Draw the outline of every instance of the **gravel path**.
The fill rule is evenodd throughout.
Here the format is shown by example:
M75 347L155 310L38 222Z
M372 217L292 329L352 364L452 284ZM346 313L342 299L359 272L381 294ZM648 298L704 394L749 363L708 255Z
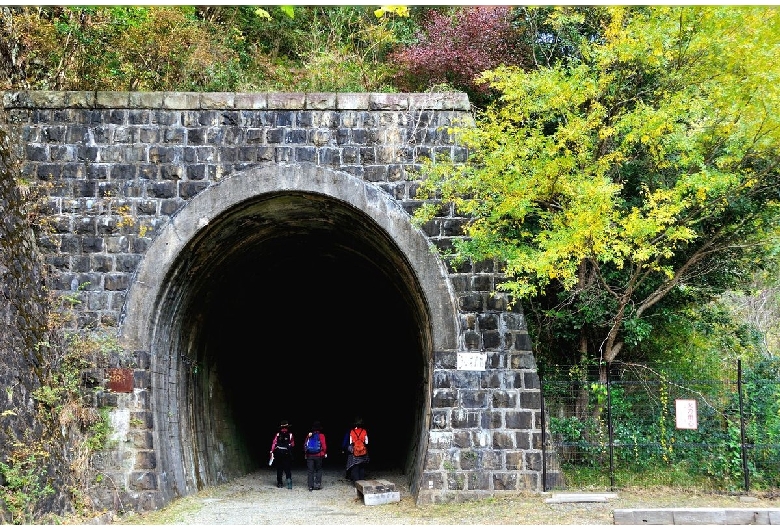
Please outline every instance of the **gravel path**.
M608 502L545 503L550 494L520 493L473 502L416 506L409 493L405 477L388 473L375 473L366 478L388 480L395 483L401 494L401 502L375 506L364 505L351 482L345 480L343 470L326 468L323 472L323 490L309 492L306 486L306 469L293 469L293 490L276 488L275 470L264 469L227 483L177 500L157 512L129 515L114 520L112 524L150 525L376 525L614 525L613 510L620 508L689 507L778 507L778 502L773 498L747 498L736 495L704 495L671 490L648 492L622 492Z
M239 525L254 524L375 524L377 512L372 506L365 506L360 500L352 483L345 479L343 470L327 470L323 472L322 489L309 492L306 486L306 470L298 470L293 475L293 489L277 488L275 472L263 470L238 479L223 487L212 489L206 496L199 499L200 509L182 516L174 524L235 524ZM409 497L408 488L401 486L402 496ZM383 519L388 515L383 513Z
M218 525L225 524L247 525L264 524L284 524L307 525L321 524L338 525L373 524L420 524L418 514L406 514L407 509L417 510L411 499L405 478L399 475L387 474L367 477L385 479L394 482L401 495L402 502L390 505L366 506L358 496L353 484L344 477L344 470L323 469L322 489L310 492L306 486L306 469L293 469L293 489L277 488L275 469L261 470L230 482L175 501L169 506L157 512L126 517L114 524Z

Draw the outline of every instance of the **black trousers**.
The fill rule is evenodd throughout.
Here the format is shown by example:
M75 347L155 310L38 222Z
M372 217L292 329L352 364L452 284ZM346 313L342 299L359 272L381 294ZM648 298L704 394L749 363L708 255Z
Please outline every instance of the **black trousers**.
M291 473L292 459L288 452L277 451L274 457L274 464L276 468L277 472L277 484L282 483L282 479L283 473L287 479L291 479Z
M352 481L362 480L366 479L365 478L365 463L359 463L354 465L350 468L351 476Z
M306 461L307 465L307 484L309 489L321 489L322 477L323 457L307 457Z

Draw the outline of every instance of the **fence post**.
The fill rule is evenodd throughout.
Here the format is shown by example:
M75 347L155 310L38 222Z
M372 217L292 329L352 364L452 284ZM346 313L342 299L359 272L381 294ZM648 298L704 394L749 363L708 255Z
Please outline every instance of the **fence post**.
M614 491L615 486L614 481L614 444L612 419L611 410L611 362L607 362L607 375L606 379L607 389L607 418L608 426L610 474L610 490Z
M546 419L545 408L546 410L544 395L544 386L540 375L541 412L541 425L542 463L542 492L547 492L546 467L546 449L547 443L546 439L547 435L546 430Z
M737 358L737 381L739 404L740 433L741 435L741 452L744 481L745 492L749 492L750 484L749 471L747 462L747 458L745 436L745 423L743 409L742 378L742 367L741 358Z

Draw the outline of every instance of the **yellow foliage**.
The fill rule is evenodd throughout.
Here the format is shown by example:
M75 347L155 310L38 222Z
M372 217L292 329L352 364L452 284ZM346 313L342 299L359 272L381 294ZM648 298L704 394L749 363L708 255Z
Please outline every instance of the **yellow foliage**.
M410 15L407 6L391 5L385 5L387 6L382 6L378 9L374 11L374 15L379 19L383 18L386 14L391 14L402 17L409 17Z
M502 286L520 298L541 293L553 282L565 290L576 288L583 261L590 264L610 297L639 314L685 279L690 266L723 254L725 260L735 247L767 245L764 232L744 233L745 216L754 216L758 225L779 223L777 205L762 198L763 189L780 193L780 179L776 174L780 127L780 19L777 8L712 6L613 6L599 37L582 45L582 61L528 71L504 67L482 73L480 79L502 94L499 101L478 114L477 127L455 129L455 136L471 151L470 165L430 164L426 169L428 180L420 189L454 204L474 221L466 229L470 239L457 248L475 259L493 258L504 263L509 281ZM547 23L554 28L568 16L564 8L554 9ZM640 291L646 299L635 298Z
M265 9L261 8L258 7L254 12L258 17L262 19L271 20L272 18L270 14Z

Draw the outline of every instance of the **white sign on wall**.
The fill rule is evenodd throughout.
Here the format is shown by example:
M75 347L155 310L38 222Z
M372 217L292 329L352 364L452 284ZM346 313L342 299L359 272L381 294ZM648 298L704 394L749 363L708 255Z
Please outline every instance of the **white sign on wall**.
M457 370L477 370L482 371L486 370L487 354L480 352L457 352Z
M696 400L678 399L675 401L676 407L676 427L679 429L697 429L698 424L697 417L697 405Z

